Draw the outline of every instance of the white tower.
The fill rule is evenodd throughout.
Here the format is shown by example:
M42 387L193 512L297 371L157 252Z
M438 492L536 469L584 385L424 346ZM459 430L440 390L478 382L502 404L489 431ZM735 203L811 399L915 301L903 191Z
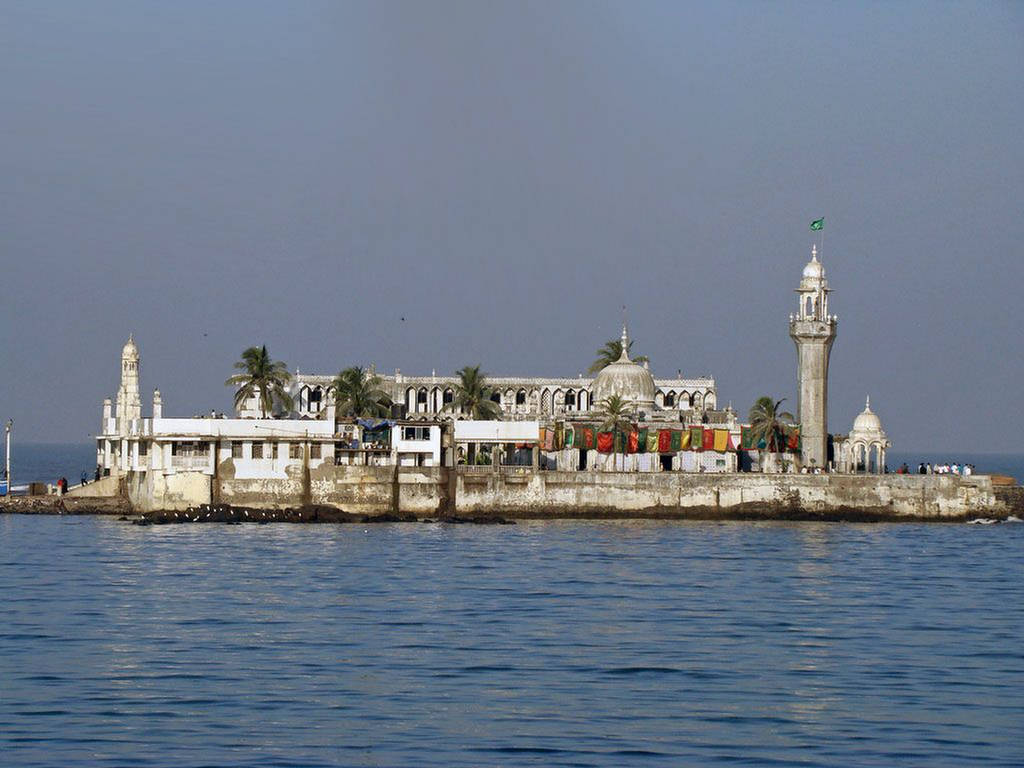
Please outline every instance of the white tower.
M798 290L799 308L797 315L790 315L790 335L796 344L798 355L798 416L801 432L802 458L805 466L825 467L827 460L827 414L828 372L830 353L836 334L837 316L828 314L828 298L830 292L823 267L817 259L816 248L812 246L812 259L804 268Z
M122 350L121 367L121 383L117 394L116 405L116 415L118 419L119 430L122 434L127 433L129 421L141 419L141 401L139 389L139 372L140 358L138 349L131 335Z

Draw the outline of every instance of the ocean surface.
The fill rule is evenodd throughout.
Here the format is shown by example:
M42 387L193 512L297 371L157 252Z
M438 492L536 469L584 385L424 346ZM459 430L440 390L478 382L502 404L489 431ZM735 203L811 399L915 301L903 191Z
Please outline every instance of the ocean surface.
M609 522L541 522L495 527L407 524L365 526L221 525L139 527L110 518L0 515L0 764L15 766L888 766L1019 766L1024 764L1024 525Z

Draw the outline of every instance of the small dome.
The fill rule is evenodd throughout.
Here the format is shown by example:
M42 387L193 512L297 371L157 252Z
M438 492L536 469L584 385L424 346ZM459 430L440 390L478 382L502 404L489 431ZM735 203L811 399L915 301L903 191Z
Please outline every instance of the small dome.
M653 410L656 389L653 377L648 369L630 360L628 356L629 341L627 332L624 326L622 340L622 351L619 359L603 368L594 381L592 387L592 399L596 405L612 395L618 395L639 409Z
M130 335L129 339L124 346L122 352L122 358L128 358L139 359L139 352L132 335Z
M853 432L865 432L882 433L882 426L879 417L870 410L870 399L868 397L865 408L856 418L853 427Z
M824 279L825 275L823 265L817 260L816 253L816 246L812 246L812 259L804 268L802 275L805 278Z

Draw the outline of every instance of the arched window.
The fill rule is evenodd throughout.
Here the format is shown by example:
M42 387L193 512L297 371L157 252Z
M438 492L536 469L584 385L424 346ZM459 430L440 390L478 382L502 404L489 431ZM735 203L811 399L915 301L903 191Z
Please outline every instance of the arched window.
M813 299L809 295L806 299L806 309L805 314L808 318L813 316Z
M515 400L515 405L525 405L527 397L525 390L520 390L516 393Z
M309 392L309 410L313 412L319 412L322 406L323 390L319 385Z
M552 396L550 391L546 389L542 390L540 409L541 413L551 413L552 407Z
M576 395L574 391L570 389L566 391L564 398L564 405L568 408L575 408L576 404Z
M500 405L502 400L500 392L493 392L490 396L490 400Z
M417 411L421 412L426 410L428 394L426 388L420 388L417 393L416 401L417 405Z
M454 391L451 389L445 389L442 396L442 402L445 406L454 402Z
M671 391L664 395L664 406L667 408L674 408L676 400L676 395L674 391Z

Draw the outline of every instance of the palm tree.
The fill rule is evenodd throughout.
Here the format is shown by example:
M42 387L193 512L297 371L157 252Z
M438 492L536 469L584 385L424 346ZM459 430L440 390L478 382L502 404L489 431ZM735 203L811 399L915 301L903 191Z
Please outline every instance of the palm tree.
M616 361L621 357L622 349L622 343L620 339L608 340L596 353L597 357L588 369L588 374L595 374L608 365ZM633 362L640 363L648 362L648 358L642 355L635 358L631 358ZM627 355L631 350L634 342L630 340L627 346Z
M352 366L339 372L332 385L335 390L336 416L353 417L381 417L389 415L392 402L390 397L381 387L381 379L375 373L369 372L359 366Z
M754 439L759 446L763 440L767 452L774 453L785 447L787 438L793 431L793 424L795 420L791 413L778 410L786 398L776 401L768 396L761 396L749 411L750 428ZM764 465L762 461L762 470Z
M612 394L600 402L598 407L603 419L600 427L601 431L619 431L628 432L632 427L631 418L633 407L631 402L616 394Z
M475 366L466 366L455 372L460 380L455 389L455 404L472 419L485 420L500 418L501 412L500 406L490 399L491 393L490 389L486 384L486 375L480 371L480 365Z
M225 385L238 387L234 397L235 410L240 410L247 400L257 396L262 417L272 414L277 405L288 411L293 409L293 399L285 388L292 378L285 362L272 360L265 345L261 347L251 347L243 351L240 361L234 364L234 368L244 372L233 375L225 381Z

